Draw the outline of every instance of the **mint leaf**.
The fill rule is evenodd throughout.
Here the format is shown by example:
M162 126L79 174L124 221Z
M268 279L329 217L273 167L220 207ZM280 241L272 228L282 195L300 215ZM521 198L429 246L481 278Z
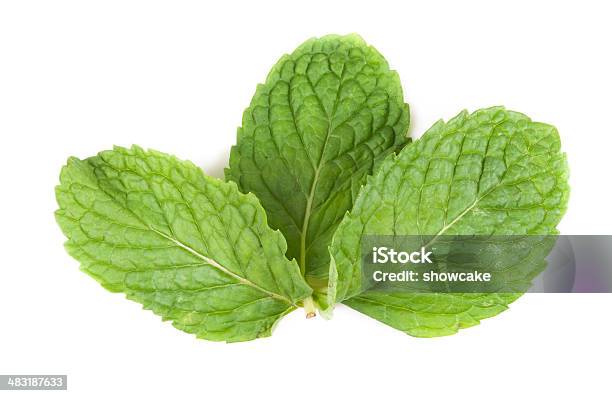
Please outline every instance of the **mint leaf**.
M495 316L507 309L508 305L517 299L522 294L514 293L490 293L486 294L470 293L441 293L437 294L417 293L393 293L367 292L342 302L346 305L409 335L417 337L434 337L450 335L457 333L459 329L466 328L479 324L480 320Z
M378 162L405 145L409 118L408 106L404 102L399 78L379 53L356 35L342 36L333 35L309 40L300 46L290 55L283 56L270 72L265 84L258 86L249 108L244 112L242 126L238 131L237 144L232 148L229 169L225 170L227 179L235 181L243 192L255 192L267 212L270 226L281 231L288 242L287 256L298 261L301 271L312 286L322 292L327 284L329 257L328 247L334 232L344 215L351 207L359 189Z
M330 250L333 258L330 270L330 303L345 300L345 304L406 333L418 336L433 336L449 334L503 311L519 294L424 294L369 292L360 294L360 243L364 235L546 235L557 233L556 227L566 209L569 195L568 172L565 154L561 153L558 133L553 126L531 121L526 115L495 107L471 113L463 112L448 122L438 122L417 141L404 149L399 155L388 158L361 191L352 210L337 229Z
M56 196L60 208L55 217L67 238L66 250L81 263L81 269L111 291L125 293L128 298L141 303L166 320L171 320L176 328L209 340L244 341L269 335L276 322L311 294L311 290L301 277L297 265L285 257L286 243L281 234L268 228L265 213L255 196L241 194L234 183L221 181L207 176L193 164L159 152L143 150L135 146L130 149L117 147L86 160L71 158L62 170Z

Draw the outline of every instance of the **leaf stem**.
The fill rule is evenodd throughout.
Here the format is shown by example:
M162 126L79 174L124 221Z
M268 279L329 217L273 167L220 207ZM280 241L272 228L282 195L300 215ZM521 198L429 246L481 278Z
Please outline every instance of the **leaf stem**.
M306 313L306 318L308 319L312 318L316 316L316 310L312 296L310 296L303 300L303 306Z

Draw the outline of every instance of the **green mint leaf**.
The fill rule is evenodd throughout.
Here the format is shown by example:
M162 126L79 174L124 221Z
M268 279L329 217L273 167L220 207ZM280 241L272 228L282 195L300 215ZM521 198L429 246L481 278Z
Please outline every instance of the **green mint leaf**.
M242 127L238 129L237 144L232 148L229 169L225 170L227 179L235 181L243 192L254 192L267 212L270 226L283 232L288 244L287 257L296 259L308 282L318 291L326 289L329 264L328 247L332 236L342 218L351 207L358 192L366 177L382 159L407 144L406 135L409 123L409 110L403 99L403 94L398 75L390 69L385 59L357 35L341 36L334 35L309 40L300 46L290 55L284 55L272 69L264 85L259 85L249 107L243 114Z
M409 335L417 337L435 337L451 335L457 333L459 329L471 327L479 324L481 320L495 316L507 309L508 305L522 295L518 293L489 293L485 294L471 293L397 293L365 292L342 303L358 311Z
M208 340L243 341L269 335L276 322L311 294L311 290L301 276L296 264L285 257L286 243L280 232L271 230L266 223L266 214L255 196L241 194L234 183L222 181L206 176L196 165L156 151L145 151L135 146L130 149L116 148L85 160L71 158L62 170L56 196L60 208L56 213L56 219L68 240L65 245L68 252L81 263L81 269L111 291L125 293L128 298L143 304L179 329Z
M425 294L366 292L359 294L361 282L360 243L364 235L549 235L557 233L556 227L566 209L569 195L568 170L565 154L561 153L558 133L553 126L532 121L525 115L497 107L479 110L471 114L463 112L448 122L438 122L418 140L394 156L385 160L375 175L370 178L359 195L352 210L344 219L335 234L330 249L332 260L330 271L330 303L346 300L344 304L414 336L433 336L451 334L462 328L477 324L479 320L502 312L520 294Z

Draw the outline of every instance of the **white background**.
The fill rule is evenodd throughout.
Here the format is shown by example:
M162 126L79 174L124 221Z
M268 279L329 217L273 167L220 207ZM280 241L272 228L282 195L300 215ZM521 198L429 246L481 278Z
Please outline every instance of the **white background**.
M78 269L78 264L63 251L63 238L54 220L54 189L60 168L70 154L84 158L113 145L139 144L192 160L210 174L221 177L244 108L274 62L309 37L332 33L357 32L381 51L400 74L412 115L411 134L418 137L438 118L450 118L461 110L501 104L558 127L571 165L571 205L559 229L566 234L612 234L610 202L612 72L610 8L603 2L444 2L328 1L278 2L132 2L3 1L0 5L0 242L0 374L68 374L70 395L142 394L386 394L534 394L610 394L611 295L527 295L514 304L509 311L454 336L434 339L414 339L346 308L337 309L333 321L303 319L303 312L294 312L281 322L273 337L235 345L201 341L179 331L120 295L109 294Z

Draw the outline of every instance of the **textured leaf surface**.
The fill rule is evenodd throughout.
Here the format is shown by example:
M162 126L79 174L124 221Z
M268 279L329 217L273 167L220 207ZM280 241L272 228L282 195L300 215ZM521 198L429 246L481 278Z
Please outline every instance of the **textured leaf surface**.
M288 242L287 257L297 259L309 282L316 287L327 284L329 261L328 247L333 233L344 215L351 207L360 187L378 162L404 145L409 121L408 107L403 101L403 94L398 75L390 70L384 58L358 36L328 36L307 41L292 53L281 58L271 71L265 83L259 86L248 109L244 112L242 126L238 131L237 145L232 149L227 178L236 182L244 192L255 192L268 214L270 225L282 231Z
M67 238L66 247L69 253L80 262L82 269L111 291L125 293L129 299L139 302L173 324L177 328L209 340L243 341L269 335L274 324L284 315L296 307L299 301L311 294L311 290L301 277L297 264L285 258L286 243L280 232L271 230L267 225L265 212L254 196L240 193L236 185L206 176L193 164L165 154L133 147L132 149L116 148L85 160L71 158L61 172L61 183L55 190L60 209L56 213L57 221Z
M358 295L360 287L360 243L363 235L545 235L557 233L556 227L566 209L569 194L567 165L565 155L561 153L558 133L553 126L532 121L524 115L497 107L477 111L471 114L463 112L448 122L438 122L417 141L404 149L398 156L387 159L359 194L353 209L338 228L330 248L333 258L330 270L332 281L336 280L335 301L343 301L350 306L389 325L416 336L435 336L455 333L457 329L474 325L481 319L495 315L505 309L507 304L517 298L518 294L423 294L367 292Z

